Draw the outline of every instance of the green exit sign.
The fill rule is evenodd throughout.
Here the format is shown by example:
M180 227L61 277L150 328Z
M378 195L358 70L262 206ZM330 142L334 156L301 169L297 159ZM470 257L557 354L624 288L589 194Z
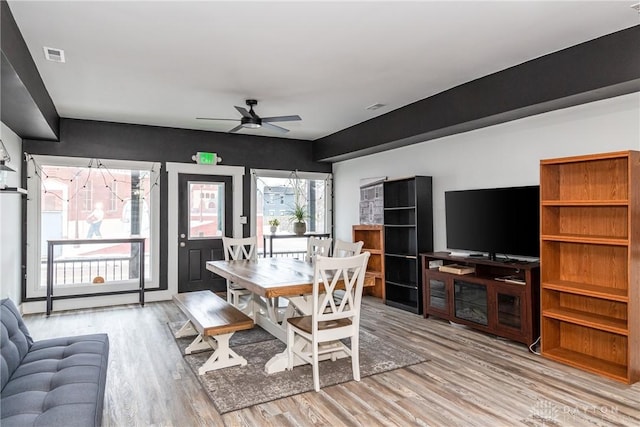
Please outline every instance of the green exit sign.
M213 165L217 164L217 157L216 153L206 152L197 152L195 158L197 164L209 165Z

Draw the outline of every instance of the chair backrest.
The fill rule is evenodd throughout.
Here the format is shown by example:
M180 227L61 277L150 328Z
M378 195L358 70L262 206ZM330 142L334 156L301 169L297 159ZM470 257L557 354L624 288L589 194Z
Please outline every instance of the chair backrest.
M332 255L334 257L346 257L358 255L360 254L364 243L363 241L353 242L348 242L338 239L336 239Z
M251 237L243 238L237 238L223 237L224 256L226 261L233 260L248 259L255 260L257 257L256 245L257 247L257 239L256 235Z
M331 248L332 238L326 238L322 239L315 237L308 237L307 247L306 260L311 261L313 256L318 255L324 256L328 256Z
M352 257L331 257L317 256L315 260L314 269L313 298L312 327L314 333L318 331L318 322L333 321L341 319L350 319L356 328L359 324L359 315L365 274L370 253L366 252ZM344 293L339 299L333 297L339 283L343 283Z

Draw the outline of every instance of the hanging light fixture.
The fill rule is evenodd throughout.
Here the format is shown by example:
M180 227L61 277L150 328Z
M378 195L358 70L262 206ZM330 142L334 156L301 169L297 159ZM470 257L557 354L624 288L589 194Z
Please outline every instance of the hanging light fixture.
M7 176L6 176L8 172L15 172L15 170L4 164L10 161L10 156L5 146L0 138L0 190L4 190L7 186L6 184L7 180Z
M15 172L15 170L5 165L5 162L10 162L11 158L4 144L0 138L0 171L6 171Z

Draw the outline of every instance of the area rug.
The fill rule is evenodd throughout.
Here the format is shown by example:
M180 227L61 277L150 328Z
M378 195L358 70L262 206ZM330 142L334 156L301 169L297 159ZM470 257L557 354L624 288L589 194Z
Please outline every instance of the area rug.
M231 347L240 355L247 359L248 365L243 367L231 367L198 375L198 369L211 355L210 351L184 356L195 375L201 383L219 413L222 414L278 399L313 390L312 370L310 365L299 366L292 370L268 375L264 371L264 366L270 358L285 350L285 344L267 333L262 328L257 327L249 331L237 332L232 338ZM360 364L361 378L423 362L427 359L408 350L385 341L365 331L360 331ZM320 378L321 388L353 380L350 357L333 361L320 362ZM176 341L182 352L192 339L182 338ZM267 337L265 333L271 338L249 343L250 341ZM238 339L234 345L234 337L244 335L250 335Z

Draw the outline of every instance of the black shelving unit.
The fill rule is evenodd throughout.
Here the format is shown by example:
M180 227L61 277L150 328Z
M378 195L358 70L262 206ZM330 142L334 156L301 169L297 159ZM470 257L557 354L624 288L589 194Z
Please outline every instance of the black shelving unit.
M419 314L422 314L422 279L419 253L432 251L433 245L432 177L424 176L416 176L408 178L384 181L384 219L385 241L385 304Z

